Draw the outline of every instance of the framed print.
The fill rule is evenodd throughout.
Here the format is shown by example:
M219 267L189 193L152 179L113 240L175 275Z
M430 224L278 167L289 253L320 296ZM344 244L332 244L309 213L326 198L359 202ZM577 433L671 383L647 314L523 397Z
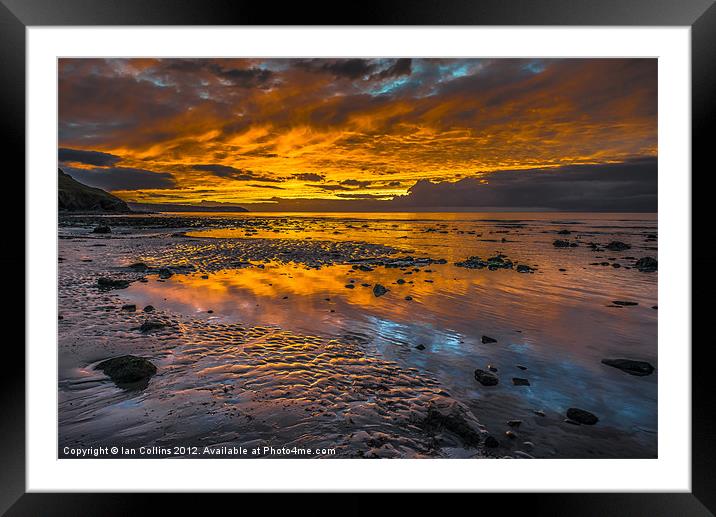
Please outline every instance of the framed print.
M695 293L709 288L710 252L691 250L709 218L694 211L694 194L708 195L708 184L693 190L693 169L705 167L713 110L716 8L709 2L585 2L385 3L344 20L242 3L156 2L151 3L3 1L2 10L6 156L24 156L6 175L26 192L25 349L8 347L3 428L3 509L8 515L125 514L169 491L182 506L184 492L351 492L358 509L369 492L530 492L513 503L537 513L710 515L713 510L713 434L707 382L712 362L693 318L710 305L692 297L692 271L701 272Z

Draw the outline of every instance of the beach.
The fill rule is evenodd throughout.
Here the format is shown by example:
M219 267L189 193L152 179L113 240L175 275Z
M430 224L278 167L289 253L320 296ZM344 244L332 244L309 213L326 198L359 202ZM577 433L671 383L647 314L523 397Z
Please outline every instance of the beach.
M59 457L73 457L66 448L125 446L134 450L128 457L168 457L177 446L181 457L207 457L202 448L211 447L213 457L238 457L232 448L260 451L255 457L379 458L650 458L657 456L657 271L658 239L655 213L250 213L59 215L58 316ZM128 355L143 358L157 369L138 382L119 383L99 367L103 361Z

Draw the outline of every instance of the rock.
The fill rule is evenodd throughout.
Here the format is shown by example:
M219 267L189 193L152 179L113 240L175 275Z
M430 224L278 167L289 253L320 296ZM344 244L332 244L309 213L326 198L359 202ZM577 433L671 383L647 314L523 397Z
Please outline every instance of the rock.
M490 372L497 372L498 370L498 368L493 365L489 364L488 363L487 368Z
M639 361L627 359L603 359L601 362L606 365L614 367L632 375L639 376L646 376L652 374L655 368L649 363L644 361Z
M652 272L657 271L658 267L658 261L651 257L644 257L636 261L635 266L640 272Z
M418 350L425 350L426 346L422 344L418 344L415 348Z
M560 235L567 235L571 234L571 231L564 229L557 232Z
M210 277L207 275L201 275L201 277L199 278L203 279L207 279Z
M399 284L405 284L405 280L401 278L400 278L398 279L397 279L396 283Z
M488 264L477 256L470 256L465 260L460 262L456 262L455 266L471 269L480 269L488 266Z
M103 361L96 366L96 369L101 371L107 375L117 385L136 383L147 380L157 372L156 366L145 358L130 355L126 355Z
M488 435L485 439L484 443L486 447L491 448L496 448L500 445L498 440L491 435Z
M476 369L474 372L474 376L477 381L484 386L493 386L499 384L499 378L492 373L481 369Z
M404 299L407 301L412 301L413 299L413 297L411 296L406 296Z
M524 371L528 369L526 366L520 365L516 365L517 368Z
M509 430L505 432L505 436L511 439L516 439L517 437L517 435L512 431Z
M630 245L620 241L612 241L604 247L607 249L613 251L622 251L628 249L632 248L631 247Z
M174 275L171 269L167 268L160 268L158 274L159 272L159 278L163 279L167 279Z
M105 277L100 277L97 281L97 285L99 288L108 290L113 289L124 289L130 286L130 281L119 279L113 279Z
M488 336L483 335L481 338L481 342L484 344L492 343L496 343L497 341L497 340Z
M107 234L111 233L111 229L108 225L104 224L99 224L93 229L92 233L101 234Z
M446 398L438 397L429 403L427 414L423 424L429 431L433 431L446 430L456 435L468 446L475 446L479 445L483 432L479 423L467 407L456 401Z
M612 266L614 268L619 268L622 266L618 263L613 263Z
M553 242L553 246L557 248L566 248L571 246L571 245L570 241L558 239Z
M149 269L147 265L146 264L141 262L137 262L127 266L129 270L130 269L135 271L142 272L146 271Z
M167 326L165 323L155 320L146 320L138 329L143 333L147 333L152 331L161 329Z
M516 271L520 273L533 273L534 269L528 265L520 264L516 266Z
M530 383L528 379L516 377L513 377L512 380L513 381L513 385L518 386L530 386Z
M126 311L135 312L136 310L136 305L134 304L126 304L122 306L122 310Z
M639 304L636 302L629 301L625 301L616 300L611 302L615 305L622 306L636 306Z
M546 415L544 411L540 410L533 410L534 414L541 417L545 417Z
M595 425L598 421L598 417L588 411L582 409L576 408L569 408L566 413L567 418L571 420L580 424L589 425Z
M376 284L373 288L373 294L377 297L379 297L385 294L389 291L386 287L381 284Z
M354 289L355 287L355 285L353 284L347 284L343 287L350 289Z
M152 305L148 305L144 307L143 312L148 313L153 312L155 309Z

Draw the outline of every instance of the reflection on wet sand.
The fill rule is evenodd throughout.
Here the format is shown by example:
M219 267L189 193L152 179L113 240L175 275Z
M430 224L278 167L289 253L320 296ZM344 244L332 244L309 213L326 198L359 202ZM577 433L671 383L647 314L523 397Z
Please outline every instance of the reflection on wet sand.
M450 213L451 218L404 221L392 214L390 218L256 218L247 227L193 230L183 239L139 239L131 245L115 240L112 251L122 267L141 259L152 268L184 264L192 267L161 279L154 268L127 289L113 293L119 303L156 306L156 317L168 317L173 322L166 334L139 336L124 331L122 344L109 339L110 348L163 339L176 345L148 389L187 399L160 420L178 414L200 434L199 392L204 389L216 395L204 402L273 421L271 431L255 429L255 441L269 434L287 437L300 428L304 443L355 435L358 421L387 433L384 438L360 435L361 444L344 442L345 454L398 455L465 455L465 438L448 431L429 447L421 434L436 425L429 400L441 393L461 402L500 443L497 454L526 454L542 457L653 457L656 453L656 374L638 378L601 363L605 357L629 357L656 365L656 273L642 273L633 267L638 258L655 253L655 220L649 216L612 217L600 214L581 221L546 215L528 219L472 218ZM392 382L404 375L412 378L409 424L418 427L401 438L385 420L400 399L374 397L398 389ZM334 401L311 395L313 387L338 393L370 376L371 392L363 399ZM455 263L476 255L485 260L499 254L514 262L515 267L502 269L457 267ZM599 426L564 423L568 407L583 407L599 416ZM500 383L487 387L475 381L474 372L477 368L492 371ZM297 415L321 415L314 408L323 408L331 418L319 425ZM551 243L565 234L579 246L560 250ZM429 257L435 263L394 264L401 257ZM372 407L378 412L365 421L357 416L355 406ZM628 243L629 249L615 252L603 248L614 239ZM160 411L153 397L144 392L142 405ZM286 407L272 417L264 404ZM389 290L379 297L372 290L377 283ZM530 272L518 272L516 264L528 264ZM637 305L614 305L614 300L626 300ZM350 433L335 422L350 422ZM246 333L259 332L255 340L242 337ZM141 322L147 315L125 315ZM506 425L519 419L519 429ZM172 434L186 436L188 427ZM401 449L403 438L414 442ZM224 400L229 392L243 395ZM84 257L88 248L77 246Z

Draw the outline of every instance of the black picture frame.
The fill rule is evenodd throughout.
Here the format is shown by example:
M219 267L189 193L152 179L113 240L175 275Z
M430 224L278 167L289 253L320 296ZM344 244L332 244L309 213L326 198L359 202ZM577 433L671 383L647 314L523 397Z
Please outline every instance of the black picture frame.
M145 25L503 25L689 26L691 30L692 115L692 171L670 171L692 181L692 243L709 234L709 214L705 210L706 196L713 195L712 135L716 133L716 6L713 0L481 0L387 0L357 4L332 2L276 3L229 0L0 0L0 64L2 75L0 94L2 137L6 189L24 193L25 147L25 29L32 26ZM692 352L692 489L691 493L587 494L488 494L473 496L481 500L475 511L488 502L503 505L511 512L528 511L533 514L608 515L713 515L716 511L716 432L710 382L714 363L710 336L704 332L702 341L697 337L711 308L705 293L713 291L714 252L704 245L683 251L684 265L700 276L692 291L692 335L673 345ZM10 515L107 515L141 513L160 501L165 514L176 506L185 511L200 507L205 514L231 496L211 495L211 499L185 494L91 494L25 493L25 353L18 340L7 333L4 340L0 396L0 511ZM314 503L305 495L291 496L292 513L303 505L312 513L331 512L368 513L376 508L362 496L354 494L338 507ZM19 285L18 269L30 276L17 253L4 253L0 260ZM424 507L422 495L400 503L403 515ZM15 296L25 289L18 285L10 292ZM695 171L699 169L698 188L694 188ZM16 247L24 249L24 238Z

